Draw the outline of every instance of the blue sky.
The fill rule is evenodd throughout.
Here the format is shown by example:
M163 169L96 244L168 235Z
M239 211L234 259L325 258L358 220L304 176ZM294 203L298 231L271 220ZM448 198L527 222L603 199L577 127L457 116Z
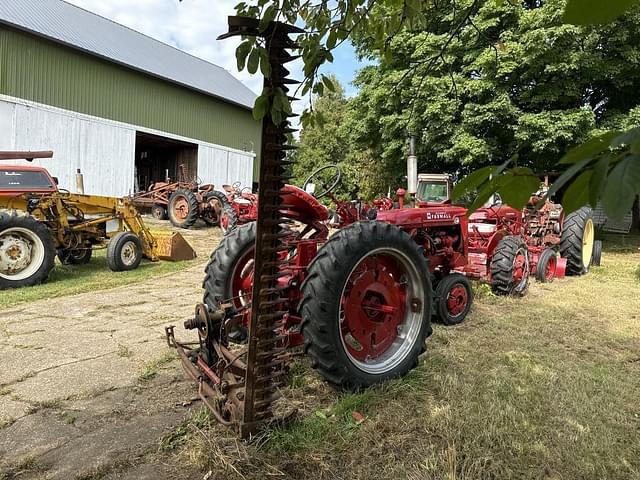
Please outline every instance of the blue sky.
M155 0L66 0L69 2L105 17L223 67L229 71L257 93L261 91L262 79L259 75L252 76L246 72L237 72L235 57L235 49L239 40L232 39L221 42L215 40L216 36L227 31L226 16L234 14L234 6L237 0ZM352 46L345 43L334 52L334 62L323 69L323 73L334 73L343 85L348 96L352 96L356 91L350 83L358 70L362 65L356 58ZM301 78L300 64L294 64L293 78ZM296 111L303 108L303 102L297 102Z

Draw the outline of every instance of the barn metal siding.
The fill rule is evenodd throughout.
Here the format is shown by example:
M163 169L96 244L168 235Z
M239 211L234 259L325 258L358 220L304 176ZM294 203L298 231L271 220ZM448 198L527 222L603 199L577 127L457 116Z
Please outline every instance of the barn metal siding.
M1 26L0 31L0 93L94 116L145 127L207 142L246 151L254 151L259 159L261 125L253 119L250 111L193 91L59 45L26 33Z
M198 152L198 176L206 183L214 184L216 189L222 190L222 185L227 184L231 185L236 182L240 182L242 186L251 187L253 174L253 159L245 155L216 148L200 145Z
M84 174L84 185L86 194L113 196L124 196L133 192L134 176L134 163L136 130L115 124L88 120L80 115L70 115L29 106L0 101L0 113L9 111L7 107L13 107L14 118L12 122L15 126L4 139L0 138L0 149L33 150L54 150L54 159L34 160L34 164L43 166L54 176L58 178L60 188L76 192L76 169L80 169ZM16 161L12 163L26 163L23 161Z

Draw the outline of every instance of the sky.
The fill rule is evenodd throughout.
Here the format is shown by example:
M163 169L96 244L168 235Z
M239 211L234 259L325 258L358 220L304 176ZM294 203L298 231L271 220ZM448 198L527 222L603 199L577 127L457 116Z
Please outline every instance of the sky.
M238 0L155 0L65 0L71 3L110 19L224 68L259 95L262 88L262 79L260 75L250 75L246 70L238 73L235 58L235 49L240 41L236 39L216 41L217 36L227 31L227 15L234 15L234 7ZM334 52L334 63L322 69L322 73L334 73L342 84L348 97L356 93L355 88L350 84L359 68L364 66L357 61L352 46L345 43ZM302 78L299 64L293 63L288 65L292 71L292 78Z

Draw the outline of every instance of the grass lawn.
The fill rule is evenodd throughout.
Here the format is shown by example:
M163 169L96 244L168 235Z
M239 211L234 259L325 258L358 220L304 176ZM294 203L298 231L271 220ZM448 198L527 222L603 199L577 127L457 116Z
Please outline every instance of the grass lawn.
M0 309L11 307L21 303L33 301L45 298L51 298L98 290L108 289L130 284L148 279L155 275L160 275L185 269L195 264L198 260L175 262L162 261L158 262L153 262L143 259L139 267L135 270L123 272L114 272L109 269L106 262L106 249L94 251L91 262L85 265L63 265L56 260L56 264L46 283L31 287L7 290L0 292Z
M533 283L526 298L497 298L480 287L474 309L464 324L453 328L437 325L418 368L405 378L356 394L338 394L324 384L303 359L294 364L286 397L302 412L299 420L286 428L269 431L250 445L237 441L232 433L212 422L203 422L200 411L191 426L181 426L181 440L171 436L172 453L179 459L212 471L211 479L260 479L269 476L296 479L623 479L640 478L640 250L637 236L623 245L606 242L602 267L594 267L588 275L542 284Z

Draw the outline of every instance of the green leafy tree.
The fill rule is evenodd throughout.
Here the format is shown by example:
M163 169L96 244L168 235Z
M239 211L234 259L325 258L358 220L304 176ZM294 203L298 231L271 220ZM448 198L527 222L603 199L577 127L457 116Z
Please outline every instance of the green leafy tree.
M607 129L632 126L638 115L632 108L640 105L640 23L640 9L636 8L612 24L593 26L568 25L563 22L564 0L552 0L519 5L485 2L476 6L472 0L441 2L432 10L424 27L418 31L402 30L387 46L388 58L371 49L368 37L356 38L360 54L376 58L378 65L365 68L355 80L360 93L352 102L353 113L350 117L358 144L376 152L382 161L378 168L390 181L399 177L405 168L402 160L406 155L405 139L409 130L418 131L420 171L468 172L473 169L514 158L519 167L529 167L536 172L551 171L568 149ZM462 22L464 26L453 39L446 33Z
M366 40L370 51L377 52L387 62L391 61L391 44L403 30L418 31L425 28L434 8L438 10L439 0L248 0L236 5L237 14L260 19L260 29L265 30L273 20L304 24L306 32L297 38L304 63L304 77L301 89L303 95L307 93L322 95L331 82L318 73L322 65L333 60L332 49L350 38ZM632 129L625 132L611 130L586 142L564 156L560 164L571 165L553 187L558 188L569 184L566 196L571 209L578 205L578 193L586 190L591 202L603 197L606 210L616 216L629 206L640 187L640 134L640 129ZM505 163L500 168L475 170L459 190L478 189L481 197L492 191L498 191L516 207L523 204L537 181L530 169ZM563 18L566 24L585 25L611 23L639 0L568 0ZM263 75L269 76L268 55L262 40L247 37L237 50L238 69L246 68L255 74L259 68ZM258 120L269 113L277 124L292 111L285 92L264 90L255 102L254 115ZM427 65L446 64L446 55L448 48L472 19L475 9L484 5L485 1L475 0L459 22L455 21L457 7L451 10L452 22L440 33L447 38L442 47L427 61ZM545 50L547 39L542 37L530 47ZM523 0L526 7L543 5L546 0ZM305 124L314 121L308 110L301 116ZM495 0L496 6L505 5L505 0ZM539 79L532 79L532 89ZM495 50L502 48L499 41ZM622 180L622 189L617 185Z
M347 138L344 127L347 108L347 100L344 94L344 89L335 76L329 76L332 90L327 90L322 97L315 95L314 104L315 113L319 121L306 126L301 132L298 144L298 149L294 155L295 159L293 166L293 183L301 186L311 173L318 168L330 164L335 164L344 167L347 152L346 148Z

